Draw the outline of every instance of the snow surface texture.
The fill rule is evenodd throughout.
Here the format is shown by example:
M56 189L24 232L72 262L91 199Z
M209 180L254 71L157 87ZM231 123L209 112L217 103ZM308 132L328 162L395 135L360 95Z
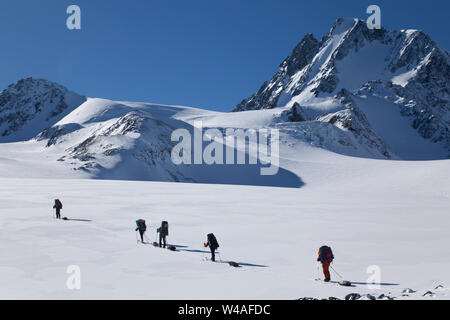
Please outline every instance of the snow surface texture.
M180 106L169 106L82 97L57 84L41 79L24 79L0 92L0 249L0 298L113 299L118 298L157 299L281 299L344 297L355 292L364 300L383 295L400 299L448 299L450 257L447 253L450 195L450 161L448 157L448 54L421 32L368 31L358 20L340 19L321 43L308 35L283 64L276 79L238 109L246 112L221 113ZM177 128L192 130L195 122L200 120L205 128L277 128L280 132L280 170L277 176L260 176L259 166L177 165L172 164L170 134ZM319 247L326 244L334 249L336 270L355 285L348 288L317 282L316 254ZM163 219L170 222L170 243L178 246L178 253L136 243L134 221L143 217L151 227L147 234L152 242L155 238L155 229ZM240 268L203 261L208 255L202 245L210 231L217 235L222 260L240 262ZM76 292L66 288L68 265L79 265L82 273L82 289ZM370 290L364 284L369 276L366 271L371 264L381 267L381 290ZM64 202L63 215L73 220L59 221L52 219L52 202L56 197ZM376 59L366 74L354 73L366 59Z
M448 299L450 291L450 256L445 252L450 236L448 232L450 195L449 180L450 165L448 161L424 162L398 162L369 160L336 156L297 163L304 172L307 183L304 189L171 183L80 180L0 179L0 222L2 231L0 235L0 275L1 281L0 298L104 299L297 299L303 297L327 298L332 296L342 299L349 293L370 294L377 297L383 294L400 299ZM346 279L356 284L349 288L314 281L318 276L316 258L318 248L325 244L332 246L336 259L333 267ZM144 217L150 227L147 233L149 240L155 241L155 229L164 219L170 222L169 243L181 246L174 252L136 243L134 221ZM209 255L202 245L210 231L215 233L221 246L219 250L222 261L241 262L242 268L232 268L226 264L203 261ZM66 283L69 276L66 271L69 264L81 267L81 291L67 290ZM371 264L381 267L381 290L369 290L364 284L369 277L366 271ZM92 222L52 220L52 200L58 196L64 203L63 216ZM411 288L418 293L402 296L405 288ZM431 290L435 295L421 296ZM445 289L433 290L440 284ZM333 280L341 279L332 273Z

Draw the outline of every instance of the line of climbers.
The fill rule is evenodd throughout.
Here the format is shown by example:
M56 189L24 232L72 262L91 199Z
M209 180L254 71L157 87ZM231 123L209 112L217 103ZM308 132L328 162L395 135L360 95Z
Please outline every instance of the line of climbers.
M166 238L169 234L169 225L167 221L162 221L161 226L157 229L157 233L159 233L159 247L161 247L166 248L167 244ZM141 243L145 243L144 239L144 235L147 229L146 222L144 219L140 219L136 221L136 226L138 227L134 230L139 232L141 240Z
M166 248L167 243L166 238L169 234L169 225L167 221L163 221L158 229L157 228L157 233L159 233L159 247ZM207 234L207 242L203 244L205 248L209 247L211 252L211 261L215 262L215 251L219 248L219 244L214 234ZM134 231L138 231L141 239L141 243L146 243L144 240L146 229L147 231L146 220L140 219L135 222L137 227Z
M329 269L331 264L334 260L334 256L332 250L329 246L323 246L319 249L317 261L322 264L323 273L325 278L324 281L327 282L331 281L331 277ZM166 221L162 221L161 226L157 229L157 233L159 233L159 247L166 248L167 244L166 238L169 234L169 223ZM219 244L214 234L212 233L207 235L207 242L203 244L205 248L209 247L211 252L211 261L215 262L215 251L219 248ZM146 222L144 219L140 219L135 222L137 227L134 231L138 231L141 239L141 243L145 243L144 238L145 233L147 229ZM55 199L53 208L56 210L56 218L61 219L60 211L62 210L63 206L62 202L58 199Z

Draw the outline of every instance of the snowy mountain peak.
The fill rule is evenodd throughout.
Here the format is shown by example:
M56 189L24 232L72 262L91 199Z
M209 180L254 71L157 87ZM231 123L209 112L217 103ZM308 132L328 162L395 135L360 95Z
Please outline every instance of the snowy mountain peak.
M360 19L346 18L339 18L319 43L312 35L307 35L299 44L293 52L281 65L271 81L267 82L253 95L236 106L234 112L265 109L284 108L290 110L288 114L301 114L300 119L311 121L321 121L338 111L348 108L336 99L336 95L344 90L354 97L353 111L357 106L361 116L365 115L367 121L364 127L378 136L386 146L378 145L376 149L393 150L381 153L404 159L430 159L450 157L450 64L449 53L438 45L424 32L417 30L390 31L386 29L369 29L366 23ZM390 145L390 137L381 138L388 128L377 123L383 118L389 116L392 124L409 123L406 131L412 130L411 136L421 142L428 140L424 147L427 151L410 152L398 149L394 145L401 146L399 141ZM389 114L372 114L372 108L364 112L376 97L376 105L385 104L389 105ZM403 141L404 145L415 144L411 141ZM385 132L379 132L374 127L378 127ZM386 108L378 108L379 113ZM360 140L361 136L357 134L356 138ZM299 117L289 117L294 120Z
M42 79L27 78L10 85L0 93L0 142L6 142L23 141L31 139L44 129L52 125L86 100L86 98L72 92L59 84Z
M297 71L301 69L307 65L311 60L313 56L317 51L319 42L312 34L307 34L297 46L293 51L293 53L285 60L281 66L286 68L286 74L292 76Z
M356 18L345 18L341 17L336 20L332 26L329 32L326 36L326 38L328 38L332 36L337 35L343 32L346 32L350 30L360 23L362 23L362 21Z

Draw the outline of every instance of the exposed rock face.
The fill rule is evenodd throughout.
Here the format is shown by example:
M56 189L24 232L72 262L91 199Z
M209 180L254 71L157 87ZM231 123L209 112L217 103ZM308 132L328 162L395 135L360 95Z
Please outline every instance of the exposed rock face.
M170 137L174 129L167 124L159 120L150 117L144 113L133 111L119 118L112 123L106 123L93 132L86 138L67 149L67 155L63 156L59 161L78 163L77 169L91 172L100 169L107 170L106 166L117 157L123 161L124 157L143 164L150 170L155 170L168 181L179 181L182 176L178 169L171 161L171 150L173 146ZM58 140L64 140L68 131L61 128L52 135L47 145L58 143Z
M281 94L286 88L286 79L290 78L297 72L308 66L308 65L317 53L319 48L319 41L315 39L312 34L307 34L297 46L289 57L283 61L273 79L269 82L265 82L256 94L249 98L244 100L236 107L235 111L239 111L263 109L268 109L276 107Z
M11 85L0 93L0 142L7 142L28 140L33 137L44 129L52 125L56 122L65 114L82 104L87 99L72 92L60 85L46 80L40 79L27 78L19 81ZM32 125L29 124L33 121Z
M284 111L281 115L281 118L286 121L291 122L300 122L307 121L308 117L304 112L302 107L297 103L295 103L293 107L292 107L288 110Z
M366 146L370 149L377 150L382 155L388 159L390 159L394 156L386 144L371 127L370 124L362 111L357 106L351 97L351 93L343 89L334 97L341 100L339 101L346 107L345 109L332 114L327 114L318 118L317 121L328 122L342 129L352 132L361 146Z
M37 135L35 139L38 141L41 141L46 140L47 142L46 146L47 148L53 145L57 144L59 139L64 136L71 133L83 128L81 125L74 123L72 124L60 125L56 125L46 129Z

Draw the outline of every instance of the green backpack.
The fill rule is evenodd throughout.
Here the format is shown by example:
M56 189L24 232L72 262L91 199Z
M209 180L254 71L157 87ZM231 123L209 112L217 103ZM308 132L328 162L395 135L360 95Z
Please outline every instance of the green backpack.
M142 219L138 220L137 219L136 224L138 229L141 230L146 231L146 221Z
M159 230L160 230L161 235L166 236L170 235L169 234L169 225L167 221L163 221Z

